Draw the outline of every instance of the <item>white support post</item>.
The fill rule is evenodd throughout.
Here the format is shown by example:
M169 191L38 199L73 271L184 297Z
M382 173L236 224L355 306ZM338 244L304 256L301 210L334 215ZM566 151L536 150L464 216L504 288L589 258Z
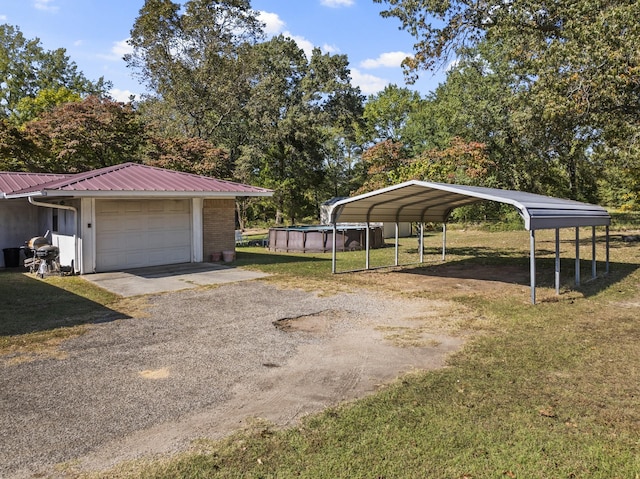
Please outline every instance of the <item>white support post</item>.
M419 261L421 264L424 263L424 222L420 222L420 229L419 250Z
M535 251L535 230L531 230L530 233L530 277L531 299L531 303L535 305L536 303L536 274Z
M606 226L606 267L605 271L607 275L609 274L610 270L610 241L609 230L609 226Z
M442 227L442 261L444 262L446 259L446 248L447 228L447 224L443 222Z
M395 223L395 266L399 266L399 224L397 220Z
M580 238L579 227L575 227L575 232L575 285L580 286L580 243L579 245Z
M366 234L365 238L366 248L366 270L370 270L370 224L367 220L366 225Z
M555 232L555 283L556 295L560 295L560 270L561 266L560 255L560 229L556 227Z
M596 227L592 225L592 279L595 279L597 276L597 272L596 251Z
M332 273L335 274L336 272L336 261L337 257L336 253L337 247L337 226L335 222L334 222L332 226L333 226L332 250Z

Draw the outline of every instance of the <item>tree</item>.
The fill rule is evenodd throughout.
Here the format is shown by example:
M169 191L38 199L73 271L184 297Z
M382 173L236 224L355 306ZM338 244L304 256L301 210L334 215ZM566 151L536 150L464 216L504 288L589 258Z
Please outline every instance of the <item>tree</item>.
M31 165L37 161L38 153L36 146L26 136L23 131L5 119L0 119L0 171L24 171L26 172L31 171Z
M117 102L107 99L90 96L80 102L65 103L44 114L38 119L27 123L24 128L26 137L34 144L39 153L35 161L31 161L27 167L31 171L69 173L85 171L121 163L127 161L139 161L139 150L144 141L143 126L131 105Z
M246 107L250 135L243 148L243 156L237 167L237 176L245 181L255 178L260 185L273 189L277 223L284 221L285 216L291 222L312 215L317 217L321 201L326 169L326 160L332 141L340 142L353 135L353 124L361 106L359 91L351 86L346 56L324 54L316 48L309 59L292 39L279 36L255 46L256 68L250 100Z
M34 97L26 96L20 99L17 103L15 111L11 119L16 125L23 125L28 122L36 119L44 113L52 110L56 107L65 103L82 101L81 95L72 91L65 87L57 88L45 88L38 91Z
M89 81L79 72L75 63L71 62L64 49L49 51L43 49L38 39L27 40L17 27L4 24L0 27L0 118L8 118L19 124L32 118L24 112L25 100L38 98L39 93L46 91L53 92L69 92L73 95L85 96L91 94L104 96L111 85L102 78L95 82Z
M229 178L232 174L229 162L228 153L222 149L216 147L209 142L200 138L167 137L151 136L147 141L143 158L144 163L154 166L178 171L219 178Z
M363 193L389 186L397 182L399 170L409 163L404 145L400 143L388 139L379 143L368 149L362 154L362 160L366 173L366 180L357 193Z
M375 143L387 140L398 142L403 141L403 131L407 121L411 114L419 106L421 99L419 93L406 88L401 88L395 85L387 85L382 92L369 97L365 106L363 116L364 125L360 133L360 142L365 143Z
M207 139L217 145L224 145L234 156L241 141L236 136L243 133L243 109L249 94L249 79L252 73L250 62L251 47L261 36L261 25L247 0L189 0L183 7L169 0L146 0L134 24L129 42L134 49L133 53L125 56L128 65L157 97L168 105L172 113L168 118L172 122L180 125L183 136Z
M404 63L408 74L414 78L419 70L443 64L455 57L463 61L472 60L489 52L492 65L500 65L503 71L507 71L512 80L503 94L512 97L511 105L520 112L511 124L528 133L528 153L545 159L546 165L553 164L565 179L566 195L578 199L593 198L593 182L587 181L599 164L624 161L617 155L638 138L640 111L640 53L637 48L640 36L637 20L640 10L640 4L634 0L593 2L586 0L564 0L556 2L542 2L531 0L473 2L469 0L455 0L443 3L436 0L373 0L392 6L382 14L397 17L417 39L415 56ZM625 158L637 167L640 163L640 157ZM608 152L608 159L596 157L599 152Z

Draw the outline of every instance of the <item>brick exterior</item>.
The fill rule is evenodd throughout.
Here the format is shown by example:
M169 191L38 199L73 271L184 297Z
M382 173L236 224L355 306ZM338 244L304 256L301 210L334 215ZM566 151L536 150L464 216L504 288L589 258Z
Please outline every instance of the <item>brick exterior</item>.
M210 261L211 253L217 253L228 250L235 251L235 199L205 199L203 205L203 258L205 262Z

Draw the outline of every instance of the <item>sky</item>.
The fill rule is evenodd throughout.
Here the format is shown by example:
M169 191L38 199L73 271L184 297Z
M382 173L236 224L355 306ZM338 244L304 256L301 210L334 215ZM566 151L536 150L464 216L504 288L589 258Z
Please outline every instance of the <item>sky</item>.
M399 29L400 23L396 18L383 19L380 15L385 6L369 0L251 0L252 9L260 12L260 18L266 25L265 31L269 36L283 34L294 39L308 55L313 47L319 47L325 53L348 55L353 85L359 86L365 95L376 94L390 84L411 88L425 95L435 89L445 76L444 72L422 72L418 81L413 85L406 85L400 64L403 58L411 54L414 40L408 33ZM44 49L51 50L62 48L88 79L96 81L101 76L114 84L111 94L116 100L125 101L133 94L139 97L145 90L121 57L130 50L126 41L144 0L0 0L0 22L18 27L27 39L39 38Z

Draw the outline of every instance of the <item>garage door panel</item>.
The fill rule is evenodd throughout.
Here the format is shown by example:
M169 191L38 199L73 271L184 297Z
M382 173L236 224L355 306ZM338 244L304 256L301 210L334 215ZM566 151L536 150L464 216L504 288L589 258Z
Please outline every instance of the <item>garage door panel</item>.
M97 200L96 205L96 271L106 271L156 265L182 263L191 261L191 221L190 202L186 200Z

